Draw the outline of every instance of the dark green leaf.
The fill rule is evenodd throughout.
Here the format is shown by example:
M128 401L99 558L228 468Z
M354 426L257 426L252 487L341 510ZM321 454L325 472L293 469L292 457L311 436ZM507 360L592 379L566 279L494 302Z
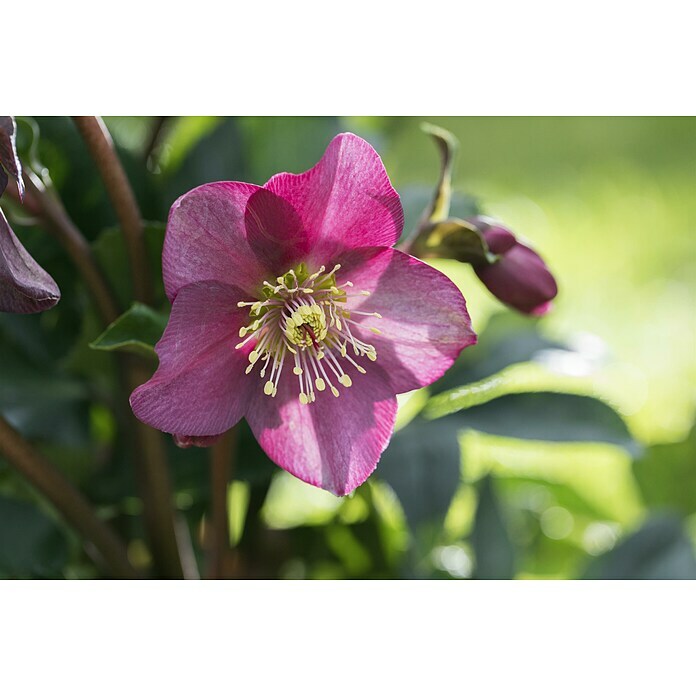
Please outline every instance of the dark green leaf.
M130 277L130 266L123 236L119 228L110 228L103 231L93 245L93 249L101 268L104 270L110 285L114 291L121 306L129 306L132 296ZM165 225L158 222L147 222L143 232L147 255L152 279L156 281L155 286L155 302L158 307L167 304L161 279L161 259L165 233Z
M477 344L466 349L446 374L431 387L431 393L435 394L477 381L501 371L511 364L533 361L545 350L568 350L564 346L543 336L538 329L538 320L507 312L500 312L492 317L485 329L479 337Z
M515 438L559 442L606 442L622 447L632 454L636 454L640 449L623 420L610 406L592 397L548 392L510 394L462 411L453 416L462 428L469 428L491 434Z
M473 528L470 539L476 559L475 579L510 579L514 577L516 565L514 547L509 537L499 504L493 488L493 483L491 477L487 476L481 482L479 490L479 499Z
M648 506L656 508L671 508L686 515L696 512L696 427L694 427L685 441L677 443L658 445L648 448L642 457L635 461L633 465L634 473L644 500Z
M52 577L59 576L68 556L68 549L66 539L60 527L44 513L29 503L0 496L0 574L12 577Z
M634 534L621 543L613 550L596 559L588 568L585 575L585 579L696 579L696 557L691 543L684 532L681 520L677 517L664 515L650 519Z
M97 350L130 352L148 357L155 357L154 346L160 338L167 323L167 316L156 312L146 305L137 302L115 321L96 339L89 346Z
M416 419L395 435L378 465L378 476L390 485L399 499L410 526L414 529L426 523L441 527L460 481L460 450L458 442L456 425L446 421L429 422Z

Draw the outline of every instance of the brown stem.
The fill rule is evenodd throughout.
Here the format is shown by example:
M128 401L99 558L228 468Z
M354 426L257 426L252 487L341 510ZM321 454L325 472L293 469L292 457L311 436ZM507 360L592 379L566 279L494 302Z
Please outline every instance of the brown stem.
M211 522L208 528L210 535L210 566L208 575L209 579L221 579L227 577L227 569L230 556L229 519L228 500L228 485L233 476L234 464L234 457L237 440L237 430L235 426L211 447L210 452L211 486Z
M95 515L89 503L60 472L56 469L0 415L0 453L49 500L88 543L88 550L97 556L97 560L117 578L136 579L138 574L129 561L126 550L114 531Z
M175 533L171 486L163 438L160 433L137 421L126 404L125 408L129 415L129 425L135 433L133 465L138 475L145 510L144 514L146 529L151 546L157 572L164 577L181 578L183 574ZM27 176L25 170L25 181L27 185L27 207L42 218L71 257L96 302L105 324L109 324L119 316L119 311L85 238L73 223L59 200L40 187L40 182L32 176ZM134 357L119 353L119 363L123 369L124 390L130 392L150 377L149 370Z
M58 240L66 250L80 273L97 306L99 312L105 324L111 324L120 314L116 301L97 264L89 244L71 220L60 201L45 189L39 179L24 168L24 178L26 189L25 206L44 221L48 229Z
M102 119L97 117L72 117L96 164L112 204L116 212L124 236L130 263L135 299L150 305L153 297L148 269L146 251L144 242L142 217L134 194L114 147L112 139Z

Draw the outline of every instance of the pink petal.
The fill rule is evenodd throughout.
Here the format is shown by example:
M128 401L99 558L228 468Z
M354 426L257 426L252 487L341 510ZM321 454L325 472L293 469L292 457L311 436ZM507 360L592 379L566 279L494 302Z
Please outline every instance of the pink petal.
M130 401L133 411L139 419L157 429L174 434L182 434L188 438L219 435L227 430L243 416L246 404L249 381L245 379L248 350L236 350L235 345L239 342L238 331L248 318L248 311L236 307L241 292L238 288L213 282L199 282L180 289L174 302L170 319L163 336L155 348L161 363L151 379L133 392Z
M323 264L322 257L342 249L369 246L392 246L400 237L403 226L403 211L399 197L390 182L380 157L367 142L351 133L345 133L334 137L322 158L315 167L299 175L284 173L275 175L263 186L288 201L297 212L312 243L314 259Z
M244 218L248 200L260 187L250 184L235 182L218 182L201 186L181 196L173 205L170 211L163 253L163 277L167 295L172 302L182 286L201 281L217 281L224 284L232 284L245 290L245 298L268 274L249 245Z
M264 267L275 277L283 274L306 257L310 249L310 239L304 230L302 222L293 207L284 199L267 189L258 189L248 200L245 213L245 221L248 241L251 248Z
M349 372L353 381L352 388L340 388L340 397L334 397L329 390L318 392L315 403L303 405L298 401L298 384L291 374L282 374L276 397L272 398L261 394L261 384L257 384L259 397L251 399L246 417L255 436L263 449L274 462L301 480L339 495L346 495L364 482L373 471L392 434L397 408L395 396L381 369L373 365L367 375L360 375L354 369Z
M340 279L347 278L354 283L353 292L368 290L371 294L363 300L355 297L346 308L379 313L381 318L352 315L361 325L356 331L359 338L375 346L377 353L377 364L384 369L395 392L400 393L431 384L445 373L465 347L477 343L464 298L456 286L442 273L413 257L393 249L372 249L349 252L339 259L343 264ZM381 334L375 335L368 327L377 328Z

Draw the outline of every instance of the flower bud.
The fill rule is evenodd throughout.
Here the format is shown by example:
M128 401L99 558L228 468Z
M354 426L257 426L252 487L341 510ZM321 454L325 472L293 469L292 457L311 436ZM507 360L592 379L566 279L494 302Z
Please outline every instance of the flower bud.
M551 300L557 295L557 285L553 276L540 256L530 248L519 241L511 231L494 221L484 217L477 217L470 220L481 232L490 252L499 258L493 263L482 262L474 264L474 269L479 278L493 295L497 297L500 301L525 314L538 315L544 314L551 308Z

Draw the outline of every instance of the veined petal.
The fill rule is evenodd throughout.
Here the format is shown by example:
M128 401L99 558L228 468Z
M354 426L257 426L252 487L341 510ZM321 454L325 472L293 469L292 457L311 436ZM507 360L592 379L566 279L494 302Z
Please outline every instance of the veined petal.
M172 302L182 286L201 281L217 281L221 283L232 283L250 293L269 272L263 267L249 244L244 218L248 200L260 187L251 184L236 182L218 182L201 186L183 195L173 204L169 215L162 259L163 277L167 295Z
M338 260L343 264L342 275L353 282L355 288L371 294L363 299L355 298L346 308L368 313L377 312L381 317L372 317L356 314L351 316L361 324L359 337L375 346L377 353L377 364L384 369L395 392L400 393L428 385L443 375L465 347L477 343L464 298L458 288L442 273L413 257L393 249L368 249L349 252ZM379 333L371 332L373 326Z
M58 286L50 275L40 267L23 246L12 230L1 209L0 212L0 311L23 314L40 312L52 308L59 300L61 295Z
M171 316L164 333L156 348L161 363L152 378L133 392L130 402L135 415L144 422L162 431L174 434L183 434L190 440L195 437L219 435L227 430L243 416L250 382L244 373L249 350L235 349L240 328L248 317L248 311L238 308L236 304L242 294L238 288L209 281L188 285L180 289L173 304Z
M268 181L264 187L285 199L297 212L311 241L314 257L321 263L324 257L338 250L368 246L392 246L400 237L403 226L403 212L399 196L392 186L380 157L366 141L351 133L337 135L332 141L320 161L311 169L299 175L286 173L277 174Z
M245 222L248 242L261 264L274 276L282 275L291 267L307 256L312 241L305 231L301 219L290 203L270 190L261 188L256 191L249 197L245 212Z
M373 471L392 434L397 408L395 396L381 368L372 369L364 376L351 369L353 385L336 398L327 390L318 393L315 403L302 405L297 398L297 386L288 374L280 381L276 397L257 398L251 401L246 417L255 436L264 450L275 463L302 480L338 495L346 495L364 482Z

